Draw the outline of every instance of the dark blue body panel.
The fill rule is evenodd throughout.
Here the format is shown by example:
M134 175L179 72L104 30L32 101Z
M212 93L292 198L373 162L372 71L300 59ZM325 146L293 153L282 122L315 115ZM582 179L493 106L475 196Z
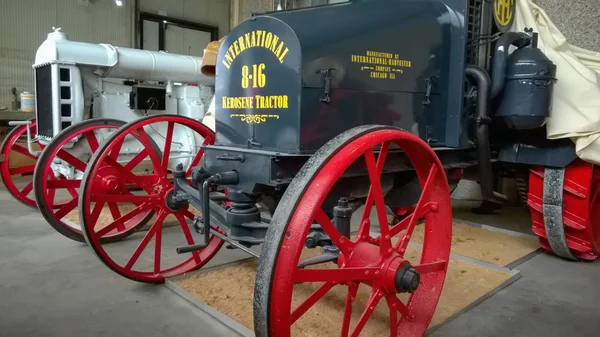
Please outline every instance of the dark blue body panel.
M216 97L217 144L285 153L311 154L336 135L355 126L369 124L395 125L418 135L432 146L463 148L470 147L465 130L467 126L463 96L466 41L465 15L467 2L454 0L370 0L288 11L268 13L246 21L235 28L222 43L217 62ZM263 108L239 104L235 108L223 101L223 97L240 97L247 102L257 96L286 96L288 104L283 108ZM265 86L242 88L242 66L264 65ZM278 43L241 51L241 44L249 32L259 31L278 36ZM282 64L276 52L281 42L289 49ZM329 96L329 103L321 101ZM326 87L331 88L328 96Z

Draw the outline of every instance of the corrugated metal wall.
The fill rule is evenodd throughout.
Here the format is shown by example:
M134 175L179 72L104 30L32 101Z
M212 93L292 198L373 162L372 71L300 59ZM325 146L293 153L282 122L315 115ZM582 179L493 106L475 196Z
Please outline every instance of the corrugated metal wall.
M0 108L5 107L9 108L12 97L10 91L12 87L16 87L18 92L33 91L33 72L31 66L34 61L36 50L54 26L63 28L69 38L73 40L97 43L108 43L119 46L132 46L133 12L133 0L124 0L125 5L117 8L112 0L0 0Z

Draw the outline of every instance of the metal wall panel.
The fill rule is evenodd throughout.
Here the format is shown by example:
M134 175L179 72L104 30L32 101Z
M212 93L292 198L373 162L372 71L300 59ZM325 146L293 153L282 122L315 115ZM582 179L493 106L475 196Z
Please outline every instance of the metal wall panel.
M10 91L12 87L16 87L18 93L25 91L33 92L33 72L31 67L34 62L36 50L45 39L48 33L52 31L52 27L61 27L71 40L98 43L107 43L119 46L132 47L133 11L133 0L124 0L124 5L120 7L115 6L113 1L105 0L0 0L0 109L4 107L10 108L12 97Z
M219 27L219 38L224 36L230 31L230 0L140 0L139 11L155 14L164 15L170 17Z

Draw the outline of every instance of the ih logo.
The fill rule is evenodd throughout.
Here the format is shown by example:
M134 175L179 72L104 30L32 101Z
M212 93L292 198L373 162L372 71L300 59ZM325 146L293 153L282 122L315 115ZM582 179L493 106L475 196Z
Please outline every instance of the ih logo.
M515 0L494 0L494 18L497 28L503 33L508 31L512 25L514 20L515 12Z

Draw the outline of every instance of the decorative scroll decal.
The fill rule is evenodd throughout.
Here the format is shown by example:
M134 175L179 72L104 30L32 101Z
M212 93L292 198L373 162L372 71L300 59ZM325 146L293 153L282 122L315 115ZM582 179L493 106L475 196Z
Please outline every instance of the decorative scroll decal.
M279 115L257 114L258 115L246 114L230 114L230 118L240 118L241 121L249 124L253 123L255 124L259 124L267 121L267 119L272 118L279 119Z

